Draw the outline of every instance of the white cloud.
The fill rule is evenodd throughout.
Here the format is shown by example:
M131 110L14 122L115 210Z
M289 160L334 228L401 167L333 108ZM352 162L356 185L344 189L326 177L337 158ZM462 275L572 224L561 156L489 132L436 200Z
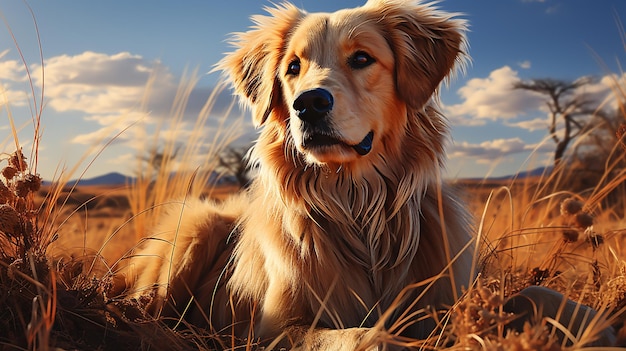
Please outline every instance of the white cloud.
M455 123L467 125L481 125L488 121L513 119L529 111L538 109L544 104L543 99L539 94L524 90L513 89L513 84L520 80L517 72L508 66L504 66L491 72L487 78L475 78L470 80L456 92L463 99L461 103L444 107L446 115Z
M517 122L505 122L505 125L519 128L527 130L531 132L536 131L547 130L549 125L546 117L541 118L536 118L528 120L525 120Z
M518 63L518 66L523 69L530 69L531 67L531 62L529 60L525 60Z
M125 153L123 154L118 154L115 158L110 160L109 163L110 165L121 166L135 165L138 161L138 155L135 153Z
M479 122L491 121L495 124L545 133L542 143L527 143L520 138L496 139L476 143L458 142L450 147L450 159L463 160L471 160L477 164L494 166L499 163L510 162L521 157L529 161L532 159L550 162L555 146L548 134L548 114L545 97L535 93L511 89L512 84L519 80L518 73L506 66L491 72L488 78L476 78L469 81L458 91L463 101L459 104L446 107L447 114L452 114L452 120L460 121L466 125L475 125ZM626 96L617 92L626 90L626 73L621 75L607 75L578 89L574 94L583 96L590 102L590 106L597 106L612 112L619 106L619 102L626 100ZM557 133L561 133L563 129L562 123L557 123Z
M27 80L27 76L25 74L26 70L24 66L20 61L14 60L5 59L4 57L6 57L10 51L6 50L0 53L0 81L23 82Z
M17 90L13 89L10 85L0 83L0 107L7 105L12 106L23 106L27 104L28 95L25 91Z
M626 72L621 75L612 74L608 75L605 75L595 82L585 85L578 89L577 93L582 94L590 101L599 105L600 108L612 110L617 109L620 105L619 101L626 99L625 88L626 90Z
M70 139L71 142L75 144L80 144L90 146L96 145L103 142L104 140L108 140L113 137L114 130L111 128L102 128L95 131L78 135ZM119 139L116 141L120 142L125 139Z
M150 62L137 55L133 55L127 52L123 52L112 55L88 51L74 56L62 55L50 58L45 61L46 77L46 83L52 85L60 85L69 84L95 86L130 86L134 87L145 85L148 79L152 73L166 70L157 59Z
M12 106L23 106L27 104L28 94L24 91L27 86L28 81L25 67L20 61L16 60L8 59L9 49L0 52L0 107L8 104Z
M184 120L196 121L215 88L197 85L201 75L191 73L184 77L177 77L158 60L148 60L139 55L123 52L111 55L87 51L76 55L62 55L48 58L44 64L45 76L41 74L41 65L35 64L30 67L35 86L41 87L44 79L46 106L63 115L73 111L82 114L85 121L97 122L101 129L70 138L74 143L85 144L119 131L138 120L154 125L161 121L167 121L180 117ZM5 100L14 105L27 103L29 90L17 84L27 81L25 69L20 62L8 58L8 51L0 52L0 107ZM233 98L229 91L223 90L217 94L210 113L218 118L209 119L207 127L217 127L219 117L227 113L234 116L241 116L242 112L237 104L229 111ZM135 136L123 140L136 140ZM179 125L175 127L193 127Z
M128 53L121 53L112 55L90 52L85 52L78 55L72 56L64 55L53 57L45 61L45 84L46 94L50 107L60 112L73 111L80 111L89 115L117 113L121 115L139 107L149 81L153 80L153 87L158 91L175 89L175 82L173 76L157 61L148 62L139 56ZM37 84L41 85L41 74L35 74ZM37 72L42 68L36 65Z
M240 117L244 115L238 104L233 104L234 98L229 90L218 90L211 108L206 109L207 100L217 89L201 84L204 76L193 71L184 76L178 76L160 61L152 60L126 52L111 55L93 52L85 52L76 55L61 55L47 58L44 63L45 82L42 82L42 66L37 63L29 66L37 99L43 84L45 90L44 119L54 118L54 124L44 122L45 142L53 143L56 149L68 150L64 155L64 162L83 158L82 152L91 153L94 148L106 145L106 149L100 157L102 163L109 164L121 154L142 154L155 143L161 145L174 139L175 144L195 144L203 155L208 156L208 146L216 138L224 138L227 132L237 135L232 129L239 128L243 133L253 129L249 123L242 127ZM7 102L12 106L22 108L20 116L27 110L23 106L34 103L24 64L11 57L12 52L2 51L0 55L0 108ZM195 124L203 118L207 120L200 124ZM158 133L159 141L153 137Z
M100 127L94 131L74 136L69 140L75 144L80 144L90 146L110 140L113 138L112 143L116 144L123 143L127 143L129 147L132 147L132 140L138 140L145 141L148 135L147 132L154 123L150 118L148 114L140 112L129 112L128 114L96 115L90 115L83 118L87 121L92 121L97 123Z
M520 81L519 73L508 66L504 66L494 70L485 78L474 78L467 81L465 85L458 89L457 93L461 98L461 102L457 104L444 106L444 111L453 124L468 126L478 126L483 125L488 121L502 123L507 126L520 128L532 131L547 129L548 113L545 95L522 89L513 89L513 84ZM620 99L624 101L626 97L615 92L626 91L626 73L620 75L610 74L577 89L576 95L584 96L591 104L610 111L618 108ZM543 114L544 118L538 117Z
M451 158L460 157L477 157L481 159L488 159L493 160L513 154L522 152L527 150L527 146L525 142L519 138L504 139L497 139L474 144L466 142L456 143L451 147L449 153Z
M482 163L490 163L503 158L522 153L550 153L554 151L554 145L548 140L543 140L545 142L528 144L518 136L514 138L488 140L480 143L474 143L462 142L453 144L450 148L449 152L450 158L473 158Z

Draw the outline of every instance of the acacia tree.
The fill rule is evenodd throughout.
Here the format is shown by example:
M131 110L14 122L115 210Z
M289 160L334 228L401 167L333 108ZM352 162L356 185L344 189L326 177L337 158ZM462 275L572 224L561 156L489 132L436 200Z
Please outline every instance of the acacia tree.
M603 178L607 181L612 179L624 169L626 165L626 159L623 154L626 147L623 143L623 134L626 129L623 124L624 116L618 108L617 110L607 112L601 111L595 114L590 120L588 124L590 128L576 143L571 153L571 157L568 157L568 165L578 182L582 183L578 189L591 188L597 185Z
M141 160L147 164L147 168L141 168L144 169L149 169L153 176L159 173L163 169L168 169L174 160L178 155L180 149L180 145L171 150L167 150L159 151L159 147L153 147L147 151L146 155L140 156ZM137 175L142 176L144 171L140 170Z
M591 83L595 80L590 77L583 77L571 82L547 78L539 79L534 79L527 81L521 81L514 83L514 88L536 92L546 96L546 103L550 112L549 133L556 144L556 148L554 154L554 163L555 167L559 165L568 147L573 140L590 128L590 117L597 113L596 108L593 101L589 100L585 94L580 92L579 88ZM557 133L557 127L561 121L563 125L562 133Z
M249 186L251 181L251 175L252 167L247 158L249 147L229 147L217 155L217 165L215 171L219 173L222 176L229 176L234 178L239 186L245 188Z

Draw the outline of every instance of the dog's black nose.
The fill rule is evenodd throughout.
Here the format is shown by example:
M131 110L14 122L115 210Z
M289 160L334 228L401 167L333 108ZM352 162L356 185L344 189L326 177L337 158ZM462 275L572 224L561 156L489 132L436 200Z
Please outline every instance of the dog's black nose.
M333 96L327 90L320 88L309 90L302 93L296 98L293 104L293 108L297 113L298 117L304 121L312 122L321 119L327 115L329 111L331 111L333 107Z

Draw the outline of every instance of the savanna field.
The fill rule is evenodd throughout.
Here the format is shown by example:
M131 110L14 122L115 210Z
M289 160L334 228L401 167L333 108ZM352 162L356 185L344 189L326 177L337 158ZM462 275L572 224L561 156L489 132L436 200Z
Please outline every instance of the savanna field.
M205 330L186 323L184 319L166 319L144 311L152 296L130 299L118 276L135 250L148 237L168 203L198 197L220 202L243 187L254 174L242 160L246 152L230 143L237 138L237 126L214 135L192 134L183 146L157 134L137 158L132 177L125 185L79 185L84 170L78 167L60 171L54 179L41 179L37 171L37 159L45 150L37 150L46 122L45 109L33 109L31 140L19 140L14 117L8 108L9 142L0 143L0 350L259 350L257 339L241 339L224 330ZM626 156L626 86L616 78L613 93L618 106L615 112L604 116L589 110L585 126L578 124L578 132L556 162L537 170L531 161L515 176L497 179L450 179L473 216L476 251L473 267L478 276L450 310L432 316L438 327L426 340L397 339L402 345L422 350L567 350L590 349L621 350L626 346ZM510 298L529 286L545 286L567 296L575 306L589 305L599 313L587 316L589 310L574 308L582 317L555 306L556 318L538 318L525 322L517 332L507 326L519 316L502 308ZM182 107L195 82L194 76L182 83L166 129L175 131L182 122ZM592 345L610 327L616 331L615 347L598 348ZM100 143L86 157L88 165L98 161L97 155L120 135ZM197 116L196 127L208 123L213 95ZM557 130L569 122L563 110L554 112ZM518 89L538 89L540 81L519 83ZM575 318L586 318L585 328L573 328ZM45 155L62 163L63 155ZM552 101L552 106L567 105L567 101Z
M28 162L23 155L14 152L3 159L0 217L2 233L1 269L0 274L2 315L0 342L4 350L37 349L144 349L148 350L225 349L237 346L254 350L255 340L237 340L226 333L213 333L195 328L181 321L168 321L150 316L143 311L146 301L124 299L115 288L114 273L123 266L142 236L158 217L159 205L170 201L168 197L201 196L219 201L240 188L237 184L214 186L191 186L197 182L205 184L207 180L197 173L181 173L176 177L165 177L162 167L168 168L167 161L157 168L147 167L144 179L125 186L83 186L66 183L42 184L38 177L29 173ZM623 191L624 171L602 180L598 187L577 193L559 189L561 182L567 181L567 175L554 171L546 174L499 180L459 180L455 182L475 215L479 249L475 267L481 276L440 323L437 334L425 341L412 341L425 349L554 350L582 348L608 325L621 329L626 299L625 233ZM531 285L547 286L602 312L588 327L559 339L556 332L565 326L554 320L544 319L525 326L522 333L507 331L504 327L513 317L500 309L508 297Z

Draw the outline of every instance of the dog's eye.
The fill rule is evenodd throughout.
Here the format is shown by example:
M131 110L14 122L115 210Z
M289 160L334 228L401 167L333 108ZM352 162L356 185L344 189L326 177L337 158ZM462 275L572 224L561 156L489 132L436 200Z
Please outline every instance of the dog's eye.
M354 69L361 69L366 67L370 65L375 62L375 59L371 57L368 53L361 51L356 51L349 60L349 65Z
M299 75L301 66L300 65L300 61L297 59L295 59L288 64L287 69L287 74L296 76Z

